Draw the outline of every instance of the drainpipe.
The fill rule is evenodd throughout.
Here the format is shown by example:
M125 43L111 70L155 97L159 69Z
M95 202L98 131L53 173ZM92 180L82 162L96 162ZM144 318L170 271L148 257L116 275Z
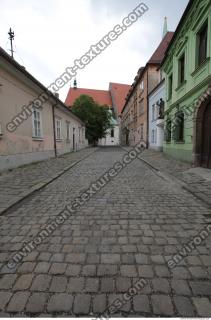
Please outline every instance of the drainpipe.
M55 106L57 106L53 104L52 107L53 124L53 133L54 143L54 147L55 157L57 157L57 151L56 138L55 123Z

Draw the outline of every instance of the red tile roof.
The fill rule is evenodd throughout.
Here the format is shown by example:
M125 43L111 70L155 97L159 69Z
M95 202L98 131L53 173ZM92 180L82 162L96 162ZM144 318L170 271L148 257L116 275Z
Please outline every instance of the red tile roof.
M112 102L110 92L105 90L99 90L82 88L73 89L75 88L70 88L66 99L65 102L66 105L70 107L71 106L73 105L75 100L82 94L91 96L95 102L100 103L98 104L112 106Z
M131 86L129 85L117 83L110 83L109 87L111 95L111 96L113 102L113 106L116 106L117 110L116 110L119 115L120 115L122 110L125 103L125 100Z
M117 83L110 83L109 86L109 90L100 90L81 88L73 89L75 88L70 88L67 96L65 102L66 105L70 107L73 105L75 100L82 94L91 96L94 100L96 102L102 105L106 105L111 106L115 108L118 115L121 114L122 109L125 103L125 99L128 93L131 86L129 85Z
M160 64L164 57L166 51L169 45L174 34L174 32L167 32L167 33L163 39L162 40L158 47L151 57L148 62L148 64Z

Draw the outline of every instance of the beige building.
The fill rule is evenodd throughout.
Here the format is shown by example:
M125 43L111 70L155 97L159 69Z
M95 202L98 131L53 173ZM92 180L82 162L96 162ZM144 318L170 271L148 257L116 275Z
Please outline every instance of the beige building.
M85 138L85 127L83 122L71 112L59 98L54 95L20 65L14 60L0 47L0 171L32 162L38 161L83 148L87 146L87 142Z
M148 122L148 98L149 94L158 84L161 80L161 73L159 67L163 58L169 43L172 38L173 34L172 32L167 32L160 44L149 60L145 66L140 68L136 76L128 94L126 100L124 107L122 111L121 132L121 143L132 146L137 144L138 142L142 142L143 146L148 147L148 133L149 129Z

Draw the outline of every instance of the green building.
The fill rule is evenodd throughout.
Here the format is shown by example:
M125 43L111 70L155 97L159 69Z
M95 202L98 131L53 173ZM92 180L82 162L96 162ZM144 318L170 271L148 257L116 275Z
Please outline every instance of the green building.
M164 152L172 157L192 163L196 166L201 166L211 168L211 58L211 0L190 0L166 52L165 58L162 63L162 70L165 74L166 86L165 123L165 140L163 148Z

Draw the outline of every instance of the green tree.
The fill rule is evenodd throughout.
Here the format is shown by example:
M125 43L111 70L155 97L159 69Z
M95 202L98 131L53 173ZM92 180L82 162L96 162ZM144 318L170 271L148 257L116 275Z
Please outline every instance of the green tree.
M98 140L106 136L106 131L112 127L111 122L112 115L109 111L108 106L104 105L100 105L95 102L92 97L86 95L82 95L76 99L73 105L72 109L73 113L77 115L86 125L86 137L90 144L97 144Z

